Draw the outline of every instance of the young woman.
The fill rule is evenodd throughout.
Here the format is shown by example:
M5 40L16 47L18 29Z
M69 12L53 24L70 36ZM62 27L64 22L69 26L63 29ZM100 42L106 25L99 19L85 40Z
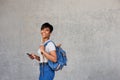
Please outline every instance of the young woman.
M53 30L53 26L52 25L48 23L44 23L41 27L41 31L39 32L41 32L42 42L41 41L42 45L41 43L39 50L38 48L38 55L36 55L33 53L31 53L31 57L29 58L34 59L35 59L39 61L40 61L40 73L39 80L53 80L55 75L55 71L50 68L48 64L48 60L50 60L54 62L58 61L57 60L56 51L55 45L51 42L49 42L46 46L45 48L44 45L44 44L50 40L50 36Z

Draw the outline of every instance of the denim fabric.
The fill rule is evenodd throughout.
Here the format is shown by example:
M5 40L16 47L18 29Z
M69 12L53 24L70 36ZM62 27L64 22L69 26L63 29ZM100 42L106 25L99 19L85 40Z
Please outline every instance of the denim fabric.
M53 71L47 63L43 64L40 64L40 71L39 80L53 80L55 75L55 71Z

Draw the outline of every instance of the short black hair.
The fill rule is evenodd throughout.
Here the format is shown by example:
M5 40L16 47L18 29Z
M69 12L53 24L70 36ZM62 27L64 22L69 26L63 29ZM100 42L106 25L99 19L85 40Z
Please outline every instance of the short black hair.
M50 34L53 30L53 26L47 22L43 24L42 23L41 30L43 30L45 28L49 28L50 30Z

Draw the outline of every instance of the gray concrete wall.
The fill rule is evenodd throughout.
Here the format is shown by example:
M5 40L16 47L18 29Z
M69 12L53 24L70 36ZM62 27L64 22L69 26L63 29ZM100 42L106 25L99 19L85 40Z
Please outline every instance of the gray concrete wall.
M56 43L62 43L62 47L66 50L68 58L68 66L63 69L62 71L56 72L55 80L120 80L120 0L0 0L0 80L38 80L39 72L39 67L38 62L30 60L25 53L28 52L34 52L36 53L39 46L41 37L39 33L41 24L45 22L50 22L54 27L54 31L51 36L52 40Z

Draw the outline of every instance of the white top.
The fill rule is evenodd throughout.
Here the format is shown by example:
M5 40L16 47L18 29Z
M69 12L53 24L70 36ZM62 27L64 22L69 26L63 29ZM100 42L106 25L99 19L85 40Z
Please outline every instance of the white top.
M48 42L47 45L46 44L45 50L48 54L49 53L54 50L56 50L55 45L54 46L53 42L49 42L48 41L51 41L49 40L48 39L44 44L46 43L47 41ZM40 58L40 63L47 62L48 62L48 59L44 56L42 55L40 49L38 49L38 55Z

